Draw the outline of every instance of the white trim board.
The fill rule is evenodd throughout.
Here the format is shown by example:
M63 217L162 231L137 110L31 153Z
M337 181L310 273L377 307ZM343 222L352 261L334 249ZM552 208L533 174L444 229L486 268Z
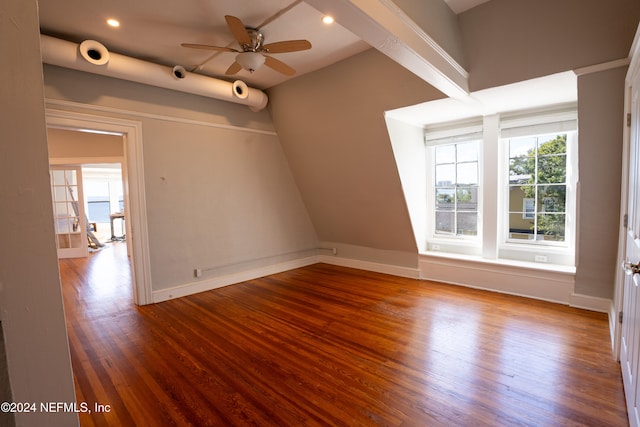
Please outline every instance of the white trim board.
M450 262L430 262L420 259L420 269L327 255L315 255L309 257L297 259L185 284L170 288L153 291L153 302L157 303L223 287L319 263L323 263L419 280L438 282L497 292L558 303L581 309L607 313L611 316L612 300L573 293L574 277L572 273L549 271L541 271L536 274L530 269L508 266L500 266L480 264L462 266L455 260L444 260Z
M387 274L408 278L417 279L421 278L419 269L415 268L394 265L377 263L373 262L347 258L328 255L319 255L319 262L334 265L358 269Z
M415 279L419 279L419 271L413 268L371 262L340 257L320 255L315 255L309 257L288 261L235 273L192 282L170 288L153 291L153 302L157 303L239 283L319 263L323 263L370 271Z
M99 113L120 114L130 116L164 121L210 127L238 131L268 135L273 136L277 136L276 131L258 129L225 124L170 116L160 114L143 112L103 106L91 104L80 103L50 98L45 98L47 108L54 108L58 107L69 108L76 108Z
M311 265L318 263L318 256L312 256L310 257L298 259L261 267L230 274L192 282L170 288L153 291L152 302L157 303L219 288L240 283L251 280Z
M489 264L470 260L451 259L440 257L432 257L420 256L419 267L422 279L503 293L562 304L577 308L606 313L610 313L611 300L607 299L574 293L575 279L575 273L568 271L561 271L539 270L527 267L512 265Z

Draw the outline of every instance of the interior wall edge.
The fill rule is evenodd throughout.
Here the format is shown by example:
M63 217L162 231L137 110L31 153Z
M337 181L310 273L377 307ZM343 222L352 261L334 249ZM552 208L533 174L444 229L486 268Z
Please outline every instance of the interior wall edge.
M123 115L127 117L133 117L151 119L177 123L194 125L231 130L253 133L272 136L277 136L277 132L268 130L211 122L207 121L190 119L153 113L149 113L119 108L110 107L94 104L82 103L57 99L48 97L45 102L48 109L59 107L65 109L90 111L94 113L111 114Z

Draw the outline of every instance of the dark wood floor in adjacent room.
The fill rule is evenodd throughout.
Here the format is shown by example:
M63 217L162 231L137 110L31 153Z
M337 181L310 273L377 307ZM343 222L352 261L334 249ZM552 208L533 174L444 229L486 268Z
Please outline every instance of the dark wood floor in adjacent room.
M136 307L132 302L130 276L124 245L120 242L91 255L88 259L60 260L63 291L78 402L109 405L110 412L79 415L83 426L231 426L235 425L288 426L628 426L619 366L611 357L606 315L518 297L319 264L155 305Z

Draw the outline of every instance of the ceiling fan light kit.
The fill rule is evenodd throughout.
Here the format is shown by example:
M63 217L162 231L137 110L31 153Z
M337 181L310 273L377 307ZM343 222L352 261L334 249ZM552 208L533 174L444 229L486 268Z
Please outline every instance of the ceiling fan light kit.
M262 55L258 53L254 52L243 52L236 55L236 60L242 67L244 69L252 73L259 69L265 62L266 58Z

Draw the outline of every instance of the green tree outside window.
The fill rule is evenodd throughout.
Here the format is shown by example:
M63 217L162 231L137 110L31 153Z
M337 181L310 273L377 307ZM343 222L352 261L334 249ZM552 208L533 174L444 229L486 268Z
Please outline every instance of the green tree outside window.
M545 240L564 241L565 237L567 161L566 157L567 137L564 133L551 139L541 137L510 140L510 182L512 189L521 189L524 198L533 199L535 204L535 215L529 227L534 236L543 235Z

